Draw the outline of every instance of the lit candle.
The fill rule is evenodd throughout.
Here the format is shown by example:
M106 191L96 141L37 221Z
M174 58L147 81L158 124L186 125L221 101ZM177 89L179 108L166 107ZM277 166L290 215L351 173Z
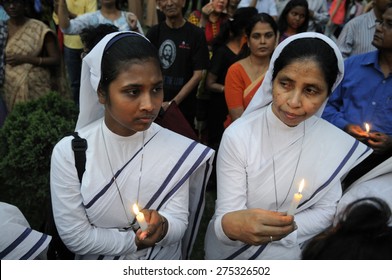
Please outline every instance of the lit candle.
M299 204L299 203L302 198L302 190L304 186L305 182L304 179L302 179L299 186L298 192L294 194L293 199L290 206L289 210L287 211L287 215L294 215L294 213Z
M370 129L370 125L369 124L365 122L364 124L367 135L369 136Z
M147 230L148 226L147 222L146 221L143 213L139 211L137 204L134 204L133 206L133 210L136 216L137 221L142 231L143 231Z

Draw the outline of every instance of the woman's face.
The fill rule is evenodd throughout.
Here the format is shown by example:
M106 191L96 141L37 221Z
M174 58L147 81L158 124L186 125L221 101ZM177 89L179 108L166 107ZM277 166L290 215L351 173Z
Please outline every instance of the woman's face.
M248 39L248 46L252 54L259 57L263 57L267 56L270 57L275 48L276 44L276 40L277 38L270 24L262 22L258 22L252 30L250 35Z
M156 61L152 59L146 60L133 60L120 72L116 79L110 83L108 93L105 94L99 89L99 99L100 103L105 105L105 123L112 132L122 136L129 136L139 131L143 131L149 128L151 124L157 116L160 110L163 99L163 81L161 71Z
M305 20L306 11L305 7L299 6L295 6L294 8L290 10L290 11L287 15L287 22L288 26L295 30L302 26L304 24Z
M319 64L312 59L308 59L294 60L293 62L282 69L277 75L273 82L272 90L273 98L273 103L272 108L274 113L282 122L291 127L296 126L316 113L328 96L328 87L323 73L320 68Z
M237 7L239 4L240 0L229 0L228 2L230 6Z
M228 0L212 0L212 4L214 11L214 12L218 13L222 13L226 8Z
M12 18L24 16L24 13L25 5L23 0L4 0L3 3L3 5L4 9L11 19Z

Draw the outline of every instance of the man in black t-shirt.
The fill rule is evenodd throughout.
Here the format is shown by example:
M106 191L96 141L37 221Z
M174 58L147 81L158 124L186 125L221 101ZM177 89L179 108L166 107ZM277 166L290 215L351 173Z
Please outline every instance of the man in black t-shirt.
M181 12L186 0L174 0L170 1L164 0L157 1L160 10L165 14L166 20L150 28L146 36L158 49L164 76L164 101L162 105L163 109L166 110L170 102L174 101L179 105L180 109L192 127L194 128L194 120L196 112L196 92L204 70L208 69L209 65L209 56L208 49L204 33L202 29L186 21Z

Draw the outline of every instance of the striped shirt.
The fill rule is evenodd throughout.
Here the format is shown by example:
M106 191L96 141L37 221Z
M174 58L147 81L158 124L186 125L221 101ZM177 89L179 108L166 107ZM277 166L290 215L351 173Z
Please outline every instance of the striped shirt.
M353 55L358 54L364 53L376 50L376 49L372 44L373 37L375 32L376 24L376 17L373 10L361 15L354 18L347 23L345 25L343 29L338 38L337 44L342 53L343 57L346 58Z

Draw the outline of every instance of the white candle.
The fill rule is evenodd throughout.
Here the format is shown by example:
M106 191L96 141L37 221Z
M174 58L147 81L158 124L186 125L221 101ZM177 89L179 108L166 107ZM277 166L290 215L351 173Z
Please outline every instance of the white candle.
M139 211L137 204L134 204L133 206L133 210L136 216L137 221L142 231L143 231L147 230L148 226L147 222L146 221L143 213Z
M365 122L364 124L367 135L369 136L370 129L370 125L369 124Z
M304 186L305 182L303 178L300 183L300 185L297 193L294 194L293 199L290 206L289 210L287 211L287 215L294 215L295 211L298 206L300 201L302 198L302 190Z

